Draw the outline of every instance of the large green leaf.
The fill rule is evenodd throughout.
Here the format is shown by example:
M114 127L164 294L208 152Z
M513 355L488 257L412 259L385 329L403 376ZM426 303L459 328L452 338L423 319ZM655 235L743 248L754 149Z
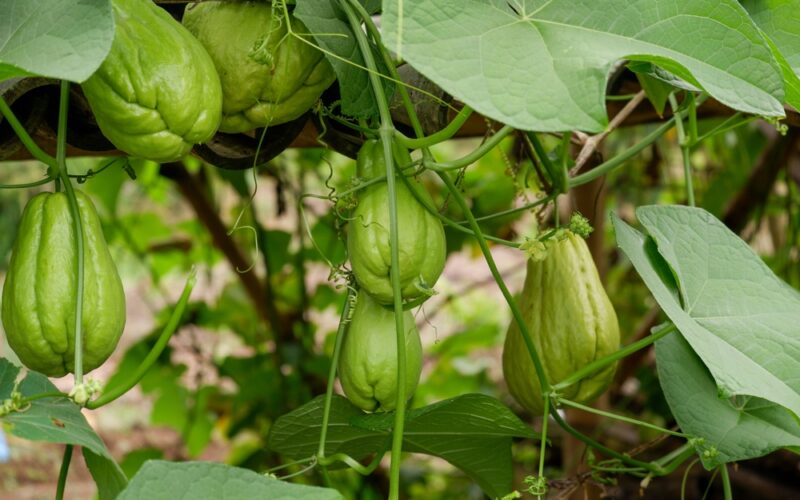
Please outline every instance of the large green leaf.
M782 117L784 95L781 71L767 44L743 8L734 0L608 0L601 2L589 0L436 0L384 0L385 43L436 83L483 114L522 129L548 131L575 129L599 131L607 125L604 102L606 79L614 63L621 59L650 61L692 84L702 88L724 104L741 111Z
M656 342L656 356L659 379L672 412L684 432L694 436L702 436L703 440L696 445L704 466L710 470L720 464L763 456L779 448L790 446L800 446L800 425L785 408L763 400L749 397L730 399L717 398L716 384L702 361L680 335L671 335Z
M33 74L79 82L86 80L99 66L109 52L114 34L114 24L110 0L0 0L0 81L13 77Z
M511 441L513 437L535 438L535 433L525 425L507 408L491 397L480 394L468 394L410 411L406 417L403 450L437 456L446 460L469 475L492 497L502 496L510 491L512 482ZM388 449L394 424L394 412L366 415L343 397L334 395L326 444L326 454L345 453L359 460L371 455ZM320 397L277 420L269 438L269 449L297 459L310 457L316 453L320 434L324 397Z
M696 412L695 399L712 398L704 405L713 406L720 397L724 402L733 397L738 407L753 415L783 429L772 413L784 412L791 417L785 407L798 414L800 349L797 325L800 320L800 295L778 279L749 247L706 211L687 207L640 207L636 214L653 237L647 237L615 218L614 222L618 244L629 258L660 305L704 364L716 386L711 393L693 392L691 383L681 380L669 380L670 376L680 378L691 377L692 365L662 367L666 393L672 391L671 408L682 428L707 440L711 445L725 448L725 455L706 457L706 464L761 455L774 448L774 441L769 434L761 437L764 447L749 446L738 431L726 433L724 443L719 435L708 431L708 425L699 425L693 420L706 418L709 413Z
M118 498L120 500L144 499L151 500L168 500L185 499L200 500L235 499L306 500L338 500L343 498L336 490L289 483L269 478L253 471L212 462L188 462L180 463L157 460L152 460L145 463Z
M753 20L761 29L768 40L775 56L781 67L785 81L786 93L786 102L800 111L800 0L742 0L742 4L749 12Z

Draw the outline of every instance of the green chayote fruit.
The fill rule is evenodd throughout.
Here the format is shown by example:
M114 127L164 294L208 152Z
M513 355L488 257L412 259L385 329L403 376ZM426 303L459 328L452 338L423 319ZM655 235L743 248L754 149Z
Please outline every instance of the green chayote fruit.
M209 1L187 5L182 22L205 46L214 62L221 79L223 92L223 116L220 130L229 133L244 132L255 128L281 124L296 119L309 110L335 78L333 70L321 51L313 46L306 27L290 13L286 19L280 8L267 2L259 1L229 2ZM294 36L288 32L290 24Z
M397 370L397 343L394 312L381 306L361 290L358 294L350 325L343 343L338 366L339 377L345 394L353 404L367 411L381 410L389 411L395 408L396 402L398 377ZM407 398L411 398L415 390L420 377L422 360L422 349L419 334L412 314L406 310L403 323L406 343L406 376L405 385Z
M75 231L66 193L42 193L32 198L24 209L3 290L1 315L8 342L23 364L31 369L53 377L60 377L74 370L74 335L77 289ZM119 276L106 245L99 219L91 200L81 192L76 192L82 224L84 248L84 288L82 312L83 367L85 373L101 365L115 349L125 324L125 296Z
M194 144L203 143L212 138L220 123L222 107L222 95L219 78L210 57L202 46L183 26L150 0L112 0L116 29L110 52L100 68L81 86L103 134L119 149L131 155L160 162L173 161L187 154Z
M595 360L615 352L619 346L619 328L615 311L604 289L586 243L580 236L567 232L565 237L550 244L545 259L539 261L529 260L524 284L519 304L525 324L542 362L545 374L551 384L558 383L574 372ZM511 393L522 406L535 414L543 412L543 401L539 380L518 326L513 320L507 334L503 354L504 375ZM563 390L561 394L564 398L581 403L589 402L601 394L612 380L617 364L611 364L601 371Z
M399 252L400 284L403 300L411 300L429 294L442 272L446 257L446 242L443 228L439 219L427 211L410 190L414 189L420 197L433 207L430 195L413 179L407 179L408 184L398 177L395 182L396 190L399 237ZM391 257L389 210L389 196L387 183L383 181L359 191L357 205L348 229L347 245L353 272L360 287L382 304L391 304L394 296L390 277ZM360 178L371 179L385 174L385 161L381 142L369 139L359 151L357 161L357 173ZM408 151L394 143L394 155L397 167L412 163Z

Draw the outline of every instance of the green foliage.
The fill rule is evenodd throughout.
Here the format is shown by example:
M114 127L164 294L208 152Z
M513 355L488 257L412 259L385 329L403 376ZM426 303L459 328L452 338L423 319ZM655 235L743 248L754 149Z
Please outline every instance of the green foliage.
M3 3L5 14L0 21L0 33L4 33L0 40L0 82L9 78L30 75L38 75L69 80L82 83L98 68L110 50L114 34L114 20L111 7L111 0L103 0L88 2L81 0L11 0Z
M302 485L296 485L263 476L254 472L222 464L207 462L188 462L180 463L157 460L148 461L118 498L122 500L129 499L150 498L154 500L169 500L176 497L187 496L197 500L227 498L268 498L278 500L338 500L344 498L334 490Z
M441 87L485 115L524 130L555 131L576 129L597 132L607 125L603 94L610 67L616 60L624 58L649 61L702 88L721 102L735 109L770 116L783 116L783 77L770 49L746 14L734 0L682 0L672 4L672 9L654 9L651 2L610 1L602 4L603 12L616 12L616 16L598 15L596 2L584 1L519 2L463 0L430 1L407 0L403 2L384 2L383 21L386 44ZM741 51L707 50L686 34L698 32L711 39L726 40L726 47L741 46ZM440 54L457 53L460 57L442 58ZM511 70L514 77L497 79Z

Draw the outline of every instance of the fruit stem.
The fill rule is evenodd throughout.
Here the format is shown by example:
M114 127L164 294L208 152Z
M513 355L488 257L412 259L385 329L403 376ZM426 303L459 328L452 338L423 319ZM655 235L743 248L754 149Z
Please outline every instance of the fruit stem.
M69 96L69 81L62 80L60 86L60 96L57 135L57 145L56 156L57 176L61 179L67 197L71 215L75 237L75 246L76 258L74 270L76 277L76 297L74 335L74 382L76 386L83 383L83 343L82 320L84 292L84 235L79 206L73 187L69 178L66 162L66 133Z

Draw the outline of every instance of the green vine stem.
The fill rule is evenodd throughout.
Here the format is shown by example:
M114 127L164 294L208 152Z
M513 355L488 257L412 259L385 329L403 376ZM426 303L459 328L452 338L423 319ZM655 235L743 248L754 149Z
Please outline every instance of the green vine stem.
M461 169L468 166L477 161L497 146L501 141L515 130L513 127L506 125L492 135L477 148L463 157L452 161L446 162L424 161L425 167L438 172Z
M442 221L446 225L457 231L475 237L474 231L451 219L441 214L436 207L432 205L429 201L420 196L415 187L402 176L403 181L406 183L415 199L430 213ZM519 248L519 243L492 236L485 235L484 239L512 248ZM540 200L534 206L545 202ZM469 220L465 222L469 225Z
M323 412L323 418L317 455L318 460L322 461L325 457L325 444L327 436L332 398L338 363L344 338L347 333L356 295L355 289L348 285L348 291L342 311L336 335L334 349L330 367L326 391L326 395Z
M48 176L40 180L27 183L8 185L0 184L0 189L22 189L40 186L51 182L54 180L52 177Z
M24 127L14 114L4 99L0 95L0 111L20 140L33 157L53 169L57 169L56 159L44 152L33 140L27 132Z
M677 114L679 107L674 92L671 92L668 98L673 111L677 118L675 122L679 145L681 150L684 173L686 193L689 206L695 206L695 200L693 184L693 178L689 153L691 146L687 138L683 122L682 116ZM691 116L694 106L694 100L691 98L688 114Z
M398 131L395 132L395 137L400 144L409 149L427 148L445 141L453 137L460 129L472 114L473 110L467 105L464 106L447 126L440 130L428 136L416 138L410 138L406 136Z
M69 81L62 80L60 86L60 97L57 133L56 168L57 175L62 181L68 201L71 214L75 239L76 262L74 271L76 278L76 298L74 336L74 377L76 386L83 383L83 343L82 320L84 293L84 235L79 206L69 175L66 163L66 132L69 96Z
M71 461L73 449L73 445L67 444L65 447L65 451L63 457L58 479L56 494L55 496L56 500L62 500L64 494L67 477Z
M154 346L133 374L126 382L103 394L95 400L88 402L86 407L90 409L97 409L115 400L127 392L137 384L160 356L172 335L176 330L185 311L193 288L196 282L196 268L192 268L180 297Z
M371 85L378 108L381 122L379 131L384 154L389 207L389 226L391 260L390 275L393 290L397 351L397 390L394 426L392 436L389 499L399 500L400 472L407 393L406 392L406 368L405 335L400 277L399 242L396 184L392 142L394 137L394 128L387 100L368 39L362 29L360 21L353 8L354 0L347 0L340 3L356 36L360 51L368 68Z
M566 399L558 397L559 398L555 398L557 403L587 412L628 423L653 430L666 434L687 439L691 436L682 433L663 428L659 426L635 419L597 409Z
M677 112L668 120L648 134L640 141L635 145L589 171L582 174L577 175L571 179L569 184L571 188L586 184L604 175L622 165L643 150L652 144L676 124L676 118L682 119L689 111L684 109ZM699 106L707 98L707 94L696 99L696 106Z
M477 222L469 209L463 196L459 191L448 173L439 171L439 176L444 182L453 198L462 210L467 218L487 264L511 311L513 317L519 328L532 361L541 385L542 394L549 394L551 390L550 384L544 371L542 363L519 308L516 302L507 287L495 263L487 242Z
M732 500L733 498L731 484L727 464L721 464L719 467L720 476L722 481L723 489L723 496L725 500Z
M544 398L544 404L541 435L540 450L538 469L538 478L544 478L544 469L547 445L547 437L549 417L548 417L550 402L550 398ZM537 495L541 497L543 495Z
M674 324L670 323L666 323L655 328L650 335L623 348L605 357L598 359L578 370L562 381L553 385L552 390L557 391L562 390L601 370L612 363L656 342L656 341L677 330Z
M597 441L581 433L564 420L558 412L554 404L551 408L550 414L555 421L566 431L577 439L609 456L617 459L627 464L635 466L648 471L656 475L663 475L663 468L659 465L653 464L633 459L631 457L613 450L609 448Z

